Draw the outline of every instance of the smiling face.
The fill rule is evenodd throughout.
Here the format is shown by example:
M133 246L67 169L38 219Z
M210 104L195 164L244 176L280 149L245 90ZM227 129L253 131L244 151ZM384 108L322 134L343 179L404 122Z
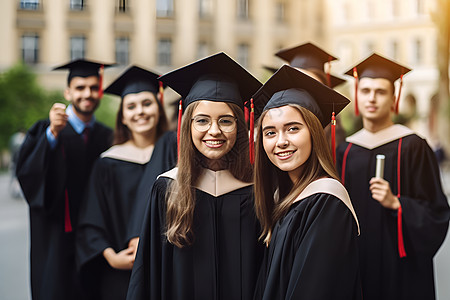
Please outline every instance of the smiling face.
M132 134L146 134L155 130L159 119L159 109L154 94L148 91L144 91L139 93L125 95L122 102L123 108L122 119L122 123L128 127Z
M96 76L90 76L88 77L76 77L72 78L69 84L64 93L66 100L70 101L74 108L77 115L87 116L91 116L94 112L98 106L100 102L99 93L99 78Z
M391 120L391 113L394 109L395 101L395 97L392 83L388 80L383 78L370 78L364 77L359 80L358 87L358 108L363 119L381 124L389 124Z
M193 143L196 148L203 156L212 161L218 160L224 157L233 147L236 141L237 135L237 126L234 126L234 129L228 132L223 131L219 125L220 120L235 120L236 117L230 107L225 102L220 102L201 100L193 111L192 118L197 120L191 120L191 135ZM194 126L194 122L206 123L209 118L211 121L211 126L205 131L198 130L197 127L202 128L201 126Z
M282 106L282 107L270 109L265 115L262 121L262 135L263 147L270 161L281 170L287 172L293 182L296 182L302 172L304 164L310 156L312 147L311 135L309 130L300 111L293 107L289 106Z

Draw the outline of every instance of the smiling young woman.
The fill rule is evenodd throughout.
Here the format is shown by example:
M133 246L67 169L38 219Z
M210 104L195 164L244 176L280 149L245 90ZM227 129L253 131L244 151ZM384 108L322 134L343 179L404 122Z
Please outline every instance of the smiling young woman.
M262 112L258 124L256 146L255 177L255 205L258 218L262 226L262 235L268 247L261 269L254 299L360 299L360 288L358 278L358 257L356 241L359 229L357 219L345 189L340 183L333 162L330 149L326 141L323 129L329 122L333 106L337 113L350 102L343 96L325 86L309 76L289 66L282 66L253 97L255 104Z
M81 278L89 296L96 299L125 299L132 267L135 257L137 239L151 187L157 175L171 169L176 164L176 138L174 134L166 131L167 122L163 108L158 99L159 83L157 79L158 75L132 65L104 91L121 97L121 103L117 114L114 146L102 153L101 158L95 162L87 194L80 213L79 231L77 237L77 254ZM140 192L146 187L147 192Z
M252 299L254 289L264 246L258 240L260 227L255 216L252 179L253 171L249 159L248 133L243 111L244 103L262 84L225 53L219 53L163 75L160 79L182 96L183 113L179 129L179 158L177 168L161 175L154 185L139 244L139 248L131 279L128 299L203 299L207 300L222 299Z

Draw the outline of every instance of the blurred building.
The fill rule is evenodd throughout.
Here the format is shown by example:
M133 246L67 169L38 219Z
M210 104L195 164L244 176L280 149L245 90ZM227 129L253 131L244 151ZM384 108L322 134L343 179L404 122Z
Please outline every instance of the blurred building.
M306 1L290 0L230 0L226 1L214 0L2 0L0 4L0 21L1 26L0 39L3 46L0 50L0 70L7 68L21 59L33 67L38 74L43 85L50 88L62 88L65 83L64 73L50 71L52 67L75 58L85 58L118 63L119 67L106 72L106 81L119 72L128 64L136 64L161 72L165 72L216 52L224 51L238 61L260 79L268 76L262 68L262 64L278 66L282 63L272 55L281 48L294 45L301 41L313 40L319 43L326 41L326 25L324 18L323 0Z
M333 67L340 71L345 72L356 63L362 60L374 51L413 69L413 71L404 76L404 82L401 94L400 112L411 121L407 124L433 143L437 136L436 119L438 114L435 103L438 88L437 51L437 31L436 26L432 19L432 15L437 9L435 0L326 0L328 11L330 47L340 59ZM351 79L349 85L354 83Z

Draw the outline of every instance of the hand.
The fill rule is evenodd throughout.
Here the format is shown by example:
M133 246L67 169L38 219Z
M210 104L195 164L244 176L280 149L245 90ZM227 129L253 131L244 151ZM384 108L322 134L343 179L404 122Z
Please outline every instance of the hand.
M66 105L65 105L61 103L54 103L49 113L50 125L50 129L53 135L57 138L59 134L65 127L67 123L68 119L68 115L65 113Z
M134 248L129 247L117 253L112 248L108 248L103 251L103 255L111 267L116 269L123 270L131 270L133 266L134 262Z
M134 237L136 238L132 238L129 242L128 247L130 248L134 248L134 257L136 256L137 248L138 250L139 237Z
M373 177L370 181L370 190L372 194L372 198L380 203L384 207L389 209L396 210L400 207L400 202L398 198L394 196L387 181L381 178Z

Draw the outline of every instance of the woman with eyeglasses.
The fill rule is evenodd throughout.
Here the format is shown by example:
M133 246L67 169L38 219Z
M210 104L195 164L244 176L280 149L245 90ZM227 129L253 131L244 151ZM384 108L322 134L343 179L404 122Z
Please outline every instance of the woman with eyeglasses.
M182 95L184 111L180 125L179 161L176 168L160 176L153 186L150 205L147 211L128 293L127 299L251 299L254 289L264 246L258 240L260 227L254 212L252 177L253 172L248 156L248 131L244 120L243 103L261 86L260 82L224 53L219 53L164 75L159 79Z

